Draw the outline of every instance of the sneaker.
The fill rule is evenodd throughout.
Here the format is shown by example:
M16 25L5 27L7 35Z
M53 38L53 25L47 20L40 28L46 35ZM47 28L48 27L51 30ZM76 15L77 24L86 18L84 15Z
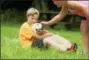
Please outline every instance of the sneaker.
M66 49L71 52L76 52L77 50L77 44L75 43L73 43L71 47L71 48Z

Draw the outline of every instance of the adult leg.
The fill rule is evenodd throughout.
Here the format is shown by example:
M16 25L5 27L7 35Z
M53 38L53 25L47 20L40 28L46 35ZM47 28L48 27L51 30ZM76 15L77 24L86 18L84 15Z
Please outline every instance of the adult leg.
M82 20L81 23L80 29L82 37L83 43L83 52L85 53L89 53L89 34L88 36L89 32L88 29L89 31L89 25L88 27L89 21L87 20Z

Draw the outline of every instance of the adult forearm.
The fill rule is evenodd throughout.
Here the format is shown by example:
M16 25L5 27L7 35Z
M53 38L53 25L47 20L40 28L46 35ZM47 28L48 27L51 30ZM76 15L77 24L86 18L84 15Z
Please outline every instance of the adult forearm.
M62 14L64 15L57 14L59 15L57 15L48 22L49 25L55 24L62 20L66 15Z

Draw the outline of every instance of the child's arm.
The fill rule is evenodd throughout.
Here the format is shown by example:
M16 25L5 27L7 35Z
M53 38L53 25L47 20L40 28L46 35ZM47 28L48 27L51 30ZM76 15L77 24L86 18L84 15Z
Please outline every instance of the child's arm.
M34 35L33 33L33 37L34 37L38 39L42 39L46 37L53 35L49 33L44 33L43 35L39 35L35 33Z
M48 36L52 36L53 34L48 32L47 30L43 30L43 36L49 37ZM49 35L47 36L47 35Z

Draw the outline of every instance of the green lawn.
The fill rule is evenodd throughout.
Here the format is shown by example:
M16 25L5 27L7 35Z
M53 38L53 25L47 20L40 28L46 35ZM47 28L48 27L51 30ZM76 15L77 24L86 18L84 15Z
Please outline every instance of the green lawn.
M32 49L30 48L22 49L19 44L18 36L20 25L20 24L7 23L3 23L2 25L1 23L1 58L4 59L33 59L31 58L40 59L88 59L88 55L81 55L79 54L82 49L82 41L81 36L79 31L72 31L58 30L54 29L56 30L48 29L51 33L52 32L56 34L59 34L67 39L68 39L73 43L77 43L78 45L78 49L77 53L63 52L58 51L55 49L44 50L34 49L36 48Z

